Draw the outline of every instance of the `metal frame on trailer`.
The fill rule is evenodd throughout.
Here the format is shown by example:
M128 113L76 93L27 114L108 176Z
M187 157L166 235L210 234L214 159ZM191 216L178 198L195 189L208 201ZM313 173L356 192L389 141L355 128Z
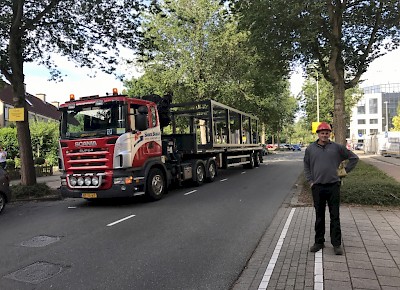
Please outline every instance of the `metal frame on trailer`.
M192 153L211 151L226 151L227 148L230 151L255 148L253 150L259 150L261 145L259 141L258 126L259 128L259 119L253 115L249 114L212 100L204 100L206 101L190 102L171 105L171 125L173 134L171 136L178 137L178 146L182 145L180 149L186 152L185 148L192 150ZM182 134L177 133L178 127L183 125L177 123L177 117L188 118L189 123L185 129L190 132ZM206 142L199 143L197 133L198 123L201 119L205 128L205 132ZM217 129L218 123L221 127L219 131ZM236 129L232 128L236 124ZM238 122L234 125L235 120Z

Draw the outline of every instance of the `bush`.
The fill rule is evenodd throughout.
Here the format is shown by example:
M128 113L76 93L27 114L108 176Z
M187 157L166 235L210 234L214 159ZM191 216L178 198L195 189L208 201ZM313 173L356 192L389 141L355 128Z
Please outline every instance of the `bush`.
M20 184L12 186L11 187L12 195L14 199L26 199L40 197L51 195L53 194L53 190L44 183L38 183L35 185L29 186L25 186Z
M45 160L43 157L36 157L34 161L34 164L37 165L41 165L45 164L46 161Z
M15 161L11 159L7 159L6 162L6 168L9 169L15 169Z

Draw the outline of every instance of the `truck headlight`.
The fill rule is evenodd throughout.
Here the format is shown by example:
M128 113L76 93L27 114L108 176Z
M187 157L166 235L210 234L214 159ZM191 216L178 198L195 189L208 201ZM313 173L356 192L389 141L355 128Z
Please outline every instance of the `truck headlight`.
M91 181L94 186L97 186L99 183L99 178L95 176L96 177L92 177Z
M72 186L76 186L77 182L77 179L74 177L70 177L69 179L71 187Z
M77 180L78 187L79 186L83 186L84 182L84 178L83 177L79 177Z
M90 186L91 184L91 178L89 177L85 177L84 182L86 186Z

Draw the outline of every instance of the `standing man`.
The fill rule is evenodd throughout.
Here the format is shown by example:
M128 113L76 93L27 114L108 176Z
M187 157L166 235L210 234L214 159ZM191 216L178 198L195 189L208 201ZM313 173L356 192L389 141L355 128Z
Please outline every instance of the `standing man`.
M343 145L330 141L331 128L328 123L323 122L317 127L318 140L314 142L306 148L304 159L304 167L305 177L311 187L316 214L315 229L315 244L310 248L310 252L317 252L324 247L325 237L325 213L326 203L328 204L330 216L330 230L331 242L334 248L334 253L341 256L343 252L341 245L341 234L339 208L340 206L340 188L341 182L337 171L341 162L345 160L349 161L345 169L347 173L354 169L358 161L358 156L349 150Z
M0 165L4 170L6 167L6 163L7 153L2 147L1 145L0 147Z

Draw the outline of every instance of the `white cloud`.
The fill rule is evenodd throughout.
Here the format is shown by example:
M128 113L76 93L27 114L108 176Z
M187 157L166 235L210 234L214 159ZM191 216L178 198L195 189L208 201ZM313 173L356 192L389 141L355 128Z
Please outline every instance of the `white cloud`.
M113 88L117 88L120 93L124 89L123 82L118 79L113 75L106 74L101 71L78 67L74 62L68 61L65 57L55 56L57 67L62 72L63 78L62 82L49 81L50 76L49 71L45 67L32 63L25 64L24 68L26 88L27 92L34 95L40 93L46 94L46 101L51 102L55 101L63 103L69 100L69 95L73 93L78 98L83 96L98 95L104 95L107 93L111 93ZM117 68L117 74L124 74L127 79L141 74L135 68L122 65Z

